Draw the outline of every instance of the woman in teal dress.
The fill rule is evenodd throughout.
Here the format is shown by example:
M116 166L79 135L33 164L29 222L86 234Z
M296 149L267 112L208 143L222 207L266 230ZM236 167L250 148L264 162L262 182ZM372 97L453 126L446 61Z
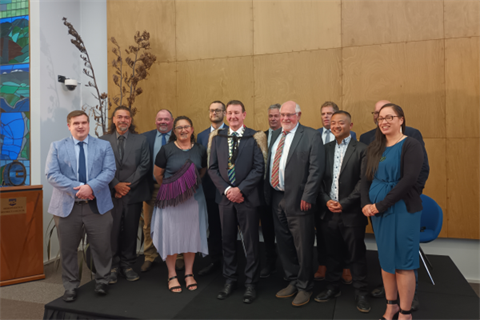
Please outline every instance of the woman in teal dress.
M421 145L416 139L408 137L403 134L405 127L405 117L403 111L399 106L390 103L385 105L380 109L376 137L367 150L366 164L362 178L362 210L365 216L371 217L373 228L375 234L387 302L387 307L382 319L392 319L396 313L400 313L398 319L412 319L411 312L411 306L415 290L415 279L414 270L419 267L419 241L422 204L420 196L421 190L418 180L423 162L423 151ZM397 292L400 296L400 306L398 305Z

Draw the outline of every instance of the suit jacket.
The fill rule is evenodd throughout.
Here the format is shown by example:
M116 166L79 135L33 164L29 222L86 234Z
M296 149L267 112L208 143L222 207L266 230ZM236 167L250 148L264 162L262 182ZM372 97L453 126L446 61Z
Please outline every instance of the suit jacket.
M210 177L209 173L207 172L202 179L202 183L204 192L206 198L211 199L215 199L216 195L216 190L217 190L213 182ZM207 149L208 149L208 143L210 134L210 130L211 128L210 127L208 128L197 135L197 142L203 146ZM226 129L230 128L226 125L224 125L224 128Z
M404 134L407 136L414 138L419 141L422 147L424 155L423 160L422 169L417 182L421 192L424 188L427 180L428 179L430 167L429 168L428 156L425 148L425 144L422 135L419 130L411 127L406 126ZM375 138L376 128L372 130L365 133L360 136L360 141L368 146Z
M154 149L155 139L158 131L159 130L156 129L149 131L143 133L142 135L146 137L149 148L151 165L150 163L149 171L147 172L146 179L150 195L153 191L153 187L155 182L153 175L153 166L155 162L154 155Z
M254 207L261 205L261 191L260 184L264 175L265 165L262 152L255 139L256 138L245 138L253 135L257 132L246 127L244 133L239 145L235 168L236 187L240 189L247 203ZM225 189L231 185L229 181L227 168L229 155L228 139L220 135L228 135L228 129L219 129L217 135L213 136L210 148L210 159L208 172L218 191L216 198L216 202L223 205L231 203L224 193Z
M77 162L73 137L69 137L52 143L47 158L45 172L48 181L54 187L48 210L51 214L62 217L67 217L72 211L77 191L72 188L82 185L77 179ZM93 211L103 214L112 209L113 205L108 184L114 177L116 169L114 155L109 143L90 136L89 135L87 167L88 174L87 183L91 188L96 199L96 208L92 208Z
M338 200L342 207L342 213L333 213L326 207L326 203L331 200L330 193L333 180L334 160L336 141L325 144L326 163L324 176L322 181L322 185L320 194L321 202L321 218L325 221L336 220L336 215L341 217L344 225L348 227L363 226L368 224L367 218L363 215L361 207L361 171L362 162L366 155L367 145L357 141L352 138L347 147L343 160L340 172L339 181Z
M312 128L299 124L289 150L285 170L285 192L284 196L287 216L312 214L314 210L305 211L301 211L300 206L301 199L311 204L315 204L317 199L321 181L324 173L325 161L324 147L321 138L320 132ZM271 160L272 148L276 140L283 130L281 128L274 131L272 136L268 154L267 173L264 186L265 198L267 204L271 205L271 193L273 189L270 184Z
M350 133L352 137L352 139L357 140L357 137L355 132L354 131L350 131ZM319 128L318 130L322 136L323 132L323 129L325 128L321 127L323 128ZM336 139L335 138L332 133L332 139Z
M151 162L149 149L146 137L142 135L136 134L129 132L128 137L125 141L125 147L123 160L120 163L119 151L117 145L117 138L115 133L103 135L100 139L110 142L112 148L115 156L116 170L114 179L110 182L110 188L112 193L112 197L114 197L115 193L114 187L121 182L130 182L130 191L127 195L123 197L125 203L130 204L145 201L151 198L146 176L149 170L152 165Z

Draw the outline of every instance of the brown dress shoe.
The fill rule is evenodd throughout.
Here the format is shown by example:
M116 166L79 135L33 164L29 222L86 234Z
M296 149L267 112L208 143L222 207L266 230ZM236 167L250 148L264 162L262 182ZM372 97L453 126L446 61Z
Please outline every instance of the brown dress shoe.
M349 285L350 283L351 285L353 281L350 269L343 269L342 280L343 283Z
M153 262L151 261L145 261L141 267L141 272L146 272L150 270L152 266Z
M279 298L286 298L291 297L297 293L298 291L298 289L294 286L290 284L287 287L277 292L276 297Z
M325 280L326 270L326 266L322 265L321 264L318 268L317 272L314 275L314 280L317 281L321 281Z
M312 294L312 291L308 292L302 290L298 292L292 303L293 306L298 307L308 304L309 301Z

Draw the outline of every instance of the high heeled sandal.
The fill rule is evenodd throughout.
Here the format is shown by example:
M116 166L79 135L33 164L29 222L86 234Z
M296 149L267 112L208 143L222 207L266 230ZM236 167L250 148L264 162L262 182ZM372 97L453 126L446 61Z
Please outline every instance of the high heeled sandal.
M191 284L185 287L190 291L194 291L198 289L198 283L193 283L195 284ZM184 276L186 277L184 278L191 277L193 278L194 276L193 274L189 274ZM197 287L193 289L189 289L192 287Z
M400 309L399 313L406 315L408 315L412 313L412 309L408 310L408 311Z
M386 300L386 304L389 305L389 304L392 305L396 305L394 304L398 305L398 300ZM395 313L393 317L394 319L397 314L398 316L398 313L402 310L400 309L397 313ZM382 316L383 317L379 320L387 320L386 318Z
M172 276L174 277L169 278L167 282L167 286L169 290L173 293L181 293L182 291L182 287L180 286L169 287L168 285L171 280L178 279L177 276ZM180 291L172 291L176 289L180 289Z

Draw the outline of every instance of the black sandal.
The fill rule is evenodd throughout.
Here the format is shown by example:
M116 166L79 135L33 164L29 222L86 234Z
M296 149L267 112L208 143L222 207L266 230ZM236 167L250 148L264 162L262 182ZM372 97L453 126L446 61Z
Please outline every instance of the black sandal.
M180 286L168 287L169 282L174 279L178 279L177 276L172 276L174 277L169 278L167 284L168 289L173 293L181 293L182 291L182 287ZM180 289L180 291L172 291L176 289Z
M394 304L398 305L398 300L386 300L386 304L389 305L389 304L392 305L396 305ZM402 309L399 309L400 311L393 315L394 319L395 318L401 310ZM383 317L379 320L387 320L386 318L382 316Z
M408 311L400 309L399 313L406 315L408 315L412 313L412 309L408 310Z
M198 289L198 283L194 283L196 284L191 284L185 287L190 291L194 291ZM194 275L193 274L189 274L184 276L186 277L184 278L190 277L194 277ZM197 287L194 289L190 289L191 287L195 287L193 286Z

